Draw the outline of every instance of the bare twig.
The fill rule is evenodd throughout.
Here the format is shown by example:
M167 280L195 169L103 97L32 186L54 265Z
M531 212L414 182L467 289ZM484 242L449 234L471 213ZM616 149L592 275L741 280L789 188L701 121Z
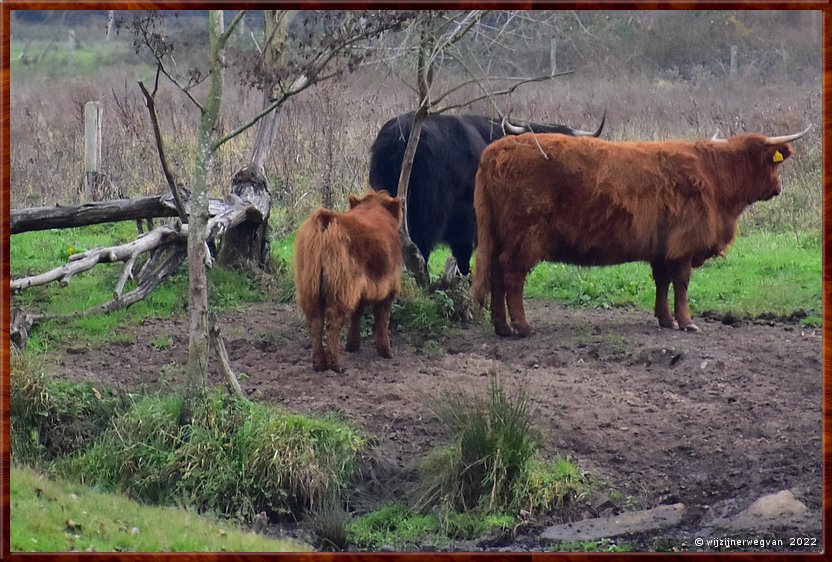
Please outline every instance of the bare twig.
M148 91L141 80L138 84L145 98L147 107L150 114L151 120L153 126L155 138L163 172L173 196L180 219L183 223L189 222L185 209L184 205L172 173L169 168L165 154L163 142L156 111L154 98Z
M480 96L467 101L463 103L455 104L442 107L433 111L435 113L440 113L468 105L487 98L511 94L519 87L522 85L530 83L546 81L554 78L574 73L574 71L565 71L551 75L541 76L517 82L507 89L495 92L488 92Z

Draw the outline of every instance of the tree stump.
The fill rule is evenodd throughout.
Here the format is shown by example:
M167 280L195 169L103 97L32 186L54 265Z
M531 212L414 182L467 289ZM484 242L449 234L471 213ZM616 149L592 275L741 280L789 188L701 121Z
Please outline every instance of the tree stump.
M268 221L272 199L265 177L253 166L247 166L237 172L232 179L232 193L237 197L251 204L259 213L258 220L248 220L227 231L224 237L217 257L218 263L227 267L241 265L253 264L262 269L266 268L270 258L269 228Z

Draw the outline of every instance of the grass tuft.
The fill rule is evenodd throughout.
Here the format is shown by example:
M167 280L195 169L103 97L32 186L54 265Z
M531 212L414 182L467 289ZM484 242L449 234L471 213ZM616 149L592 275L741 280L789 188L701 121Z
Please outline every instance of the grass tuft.
M543 437L532 421L530 400L522 389L510 396L506 393L496 375L492 375L486 399L461 393L444 395L431 405L440 422L449 443L432 451L422 463L420 478L413 495L413 508L422 513L435 509L463 512L480 511L485 514L504 513L517 513L522 509L528 511L547 511L580 492L584 479L583 474L569 461L561 458L551 461L542 460L537 452Z

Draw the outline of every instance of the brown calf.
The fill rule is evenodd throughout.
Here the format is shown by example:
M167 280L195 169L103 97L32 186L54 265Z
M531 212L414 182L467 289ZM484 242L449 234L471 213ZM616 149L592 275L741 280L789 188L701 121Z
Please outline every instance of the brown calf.
M490 289L492 322L497 335L506 336L513 334L506 320L506 304L514 331L524 337L531 332L523 307L523 289L527 273L542 260L584 265L608 265L634 261L650 262L656 286L655 315L662 327L698 331L688 309L687 290L692 270L709 258L722 253L734 239L737 219L748 205L780 194L779 165L793 153L789 143L806 132L775 138L752 134L711 141L618 142L553 134L527 134L498 140L486 147L476 176L475 207L478 226L478 243L472 293L481 306ZM667 291L673 282L676 319L670 314Z
M338 213L325 209L316 209L297 231L295 247L295 275L296 299L307 320L312 341L313 368L317 371L331 369L341 372L339 348L340 333L348 315L351 320L346 346L346 351L357 351L360 344L360 320L365 304L375 304L375 346L379 356L391 358L388 328L392 301L400 291L402 258L398 230L402 215L401 199L390 197L386 192L369 192L360 198L349 196L350 211ZM327 351L323 346L324 320L327 325Z

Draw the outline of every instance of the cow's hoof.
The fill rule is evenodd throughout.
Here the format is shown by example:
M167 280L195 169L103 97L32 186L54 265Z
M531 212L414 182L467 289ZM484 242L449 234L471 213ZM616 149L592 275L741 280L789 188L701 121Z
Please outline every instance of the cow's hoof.
M350 352L355 352L359 351L360 347L360 341L356 342L347 341L346 345L345 346L345 351Z
M320 360L322 361L313 361L313 369L317 372L326 371L329 367L326 361Z
M676 320L659 320L660 327L668 329L675 329L673 330L679 329L679 326Z
M495 334L502 337L510 337L514 335L514 333L508 325L503 323L504 324L495 324L494 327Z
M336 363L330 363L328 367L329 367L329 369L337 373L343 373L346 371L345 370L340 364Z
M376 346L376 350L378 355L381 357L389 359L392 358L391 349L387 346Z
M522 325L515 325L514 330L516 335L521 338L529 337L533 331L530 325L526 324Z
M691 333L700 333L701 329L695 324L691 322L691 323L688 324L680 327L680 330Z

